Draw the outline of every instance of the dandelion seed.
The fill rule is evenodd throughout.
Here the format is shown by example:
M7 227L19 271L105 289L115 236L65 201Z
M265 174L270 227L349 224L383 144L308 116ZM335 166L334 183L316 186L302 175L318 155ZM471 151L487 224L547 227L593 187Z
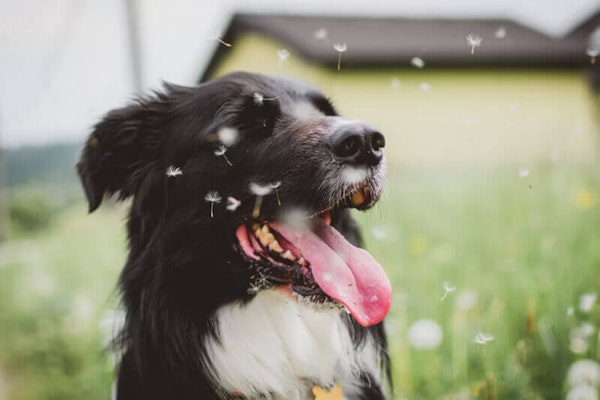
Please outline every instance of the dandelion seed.
M270 101L277 100L278 98L278 96L270 98L265 98L263 94L259 92L255 92L253 95L253 100L254 104L258 106L262 106L264 103L264 101Z
M327 38L328 34L326 29L324 28L320 28L313 33L313 35L316 40L324 40Z
M518 176L522 178L529 176L529 169L527 168L519 168L518 171Z
M283 62L284 62L289 58L290 54L290 53L287 49L283 48L278 50L277 51L278 60L278 65L281 66Z
M166 176L169 177L175 177L183 175L181 168L171 165L167 168L166 172Z
M231 196L230 195L227 199L227 204L226 209L231 212L232 212L236 211L241 205L243 203L239 200Z
M495 37L499 39L503 39L506 38L507 34L507 31L505 27L501 26L495 32Z
M380 240L384 239L389 235L385 226L375 226L377 227L373 227L372 232L373 236L377 239Z
M277 181L269 184L270 188L274 190L276 195L278 206L281 206L281 203L278 191L278 189L281 185L281 181Z
M443 333L441 327L436 321L428 319L423 319L415 322L411 325L408 331L408 340L411 346L417 349L432 349L436 348L441 344L443 337Z
M343 52L347 51L347 44L345 43L334 43L333 46L334 50L338 52L338 59L337 70L340 71L341 67L341 56Z
M491 341L495 339L493 335L488 333L478 332L475 337L474 342L478 344L486 344Z
M237 129L229 127L221 127L217 133L218 140L225 146L230 147L234 145L238 142L239 138L239 134Z
M252 216L255 219L259 217L262 203L263 197L271 193L273 189L270 185L262 185L252 182L249 186L251 192L256 196Z
M587 49L586 53L590 58L590 63L595 65L597 56L600 54L600 51L596 49Z
M220 145L214 152L215 156L221 156L224 158L228 165L232 167L233 165L226 155L225 153L226 153L228 149L224 145Z
M448 294L454 292L456 289L456 287L451 285L448 281L444 281L446 282L443 282L443 286L444 292L440 300L443 301L444 301Z
M205 201L210 203L211 207L210 212L211 218L214 218L214 204L217 203L217 204L221 202L222 198L221 197L217 191L210 191L205 195L204 199Z
M413 57L410 61L411 65L417 68L421 69L425 67L425 62L422 58L418 57Z
M231 48L232 46L232 44L223 40L221 32L216 33L218 34L212 36L211 39L217 41L226 47Z
M478 36L471 33L466 37L466 39L468 43L471 47L471 55L473 55L475 50L475 47L477 47L481 46L482 38Z

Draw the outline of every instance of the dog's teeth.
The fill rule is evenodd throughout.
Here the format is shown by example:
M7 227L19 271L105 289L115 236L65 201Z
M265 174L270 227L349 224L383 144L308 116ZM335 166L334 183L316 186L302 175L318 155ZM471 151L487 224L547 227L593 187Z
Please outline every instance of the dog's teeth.
M366 201L365 196L362 190L358 190L354 192L353 192L351 196L351 201L353 206L357 207L361 205Z
M283 258L292 261L296 260L295 259L294 255L292 254L290 250L286 250L282 255Z
M278 253L281 253L283 250L279 243L278 244L277 240L273 240L268 246L269 250L274 251Z
M306 260L305 261L304 257L300 257L300 259L298 259L298 263L302 266L307 266L308 264Z
M267 225L266 224L262 226L262 231L265 235L266 234L270 233L270 231Z

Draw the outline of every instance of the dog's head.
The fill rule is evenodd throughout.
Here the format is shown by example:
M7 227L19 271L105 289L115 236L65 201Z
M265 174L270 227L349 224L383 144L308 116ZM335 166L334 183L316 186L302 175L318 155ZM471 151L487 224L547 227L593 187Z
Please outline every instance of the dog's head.
M390 284L383 270L368 253L349 244L357 239L350 234L348 208L367 209L374 205L382 192L384 135L364 123L340 117L327 99L313 86L294 79L245 73L235 73L192 88L167 85L165 91L127 107L110 112L95 128L84 149L78 167L91 212L99 206L105 194L116 194L121 198L134 197L128 226L131 250L129 264L151 263L154 267L131 266L131 273L140 279L150 281L160 274L163 285L180 285L180 291L217 290L226 279L231 283L227 299L250 298L259 291L275 287L301 299L330 306L344 305L359 323L366 326L381 322L390 305Z

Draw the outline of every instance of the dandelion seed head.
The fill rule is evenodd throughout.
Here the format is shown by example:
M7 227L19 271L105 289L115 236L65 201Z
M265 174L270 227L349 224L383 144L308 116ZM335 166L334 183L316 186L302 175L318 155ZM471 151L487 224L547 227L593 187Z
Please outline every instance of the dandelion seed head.
M415 322L409 327L408 334L408 339L409 343L413 348L425 350L437 348L441 344L443 337L443 332L440 326L436 321L429 319L423 319Z
M418 57L413 57L410 61L411 65L417 68L421 69L425 67L425 62L422 58Z
M222 199L218 192L216 191L210 191L205 195L204 199L206 202L215 203L220 203Z
M346 43L334 43L333 46L334 50L340 53L347 51L347 47L348 48Z
M579 309L581 311L585 313L589 313L592 309L596 302L597 297L597 293L587 293L580 296Z
M341 177L344 182L349 185L355 185L362 182L366 179L368 173L366 168L355 167L351 166L345 166L341 172Z
M271 184L261 185L260 184L253 182L252 181L249 185L249 190L250 188L251 193L257 196L265 196L271 193L273 189L270 185Z
M586 339L579 337L573 337L570 341L569 349L575 354L583 354L587 352L588 350L588 344Z
M279 62L279 66L280 65L289 58L290 54L290 53L287 49L283 48L276 51Z
M175 177L183 175L181 168L170 165L167 169L165 175L169 177Z
M529 176L529 169L527 168L519 168L518 171L518 176L522 178Z
M239 134L237 129L229 127L221 127L217 133L218 140L225 146L230 147L237 143L239 139Z
M598 394L597 389L586 384L580 384L571 388L567 394L566 400L598 400Z
M494 34L496 38L501 39L502 39L506 38L507 34L507 31L505 27L501 26L502 27L497 28Z
M582 359L574 362L569 368L567 374L567 383L572 386L584 384L594 387L600 386L600 365L597 361L589 359Z
M313 37L317 40L324 40L327 38L328 34L327 30L324 28L320 28L313 33Z

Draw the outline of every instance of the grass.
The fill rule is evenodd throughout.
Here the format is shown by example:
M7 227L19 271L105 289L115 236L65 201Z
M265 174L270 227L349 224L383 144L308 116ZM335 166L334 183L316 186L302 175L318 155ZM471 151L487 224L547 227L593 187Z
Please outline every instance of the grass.
M600 310L596 304L588 313L577 308L582 294L600 292L600 208L596 201L600 191L599 166L565 166L557 163L530 168L528 177L519 177L516 170L401 172L391 170L387 193L375 210L357 216L363 228L367 247L385 267L393 283L395 293L388 323L396 399L558 399L566 396L565 377L570 364L579 358L599 359L597 344ZM10 399L108 399L113 367L110 357L103 350L108 336L102 322L115 303L114 285L125 255L122 210L109 207L87 217L83 203L68 208L45 233L5 243L0 249L0 362L9 382ZM409 342L407 332L414 322L430 318L442 327L443 341L430 349L417 349ZM571 351L574 329L586 322L593 326L593 336L585 338L586 350ZM495 339L483 345L473 342L478 332L491 333ZM444 281L456 287L442 302Z

